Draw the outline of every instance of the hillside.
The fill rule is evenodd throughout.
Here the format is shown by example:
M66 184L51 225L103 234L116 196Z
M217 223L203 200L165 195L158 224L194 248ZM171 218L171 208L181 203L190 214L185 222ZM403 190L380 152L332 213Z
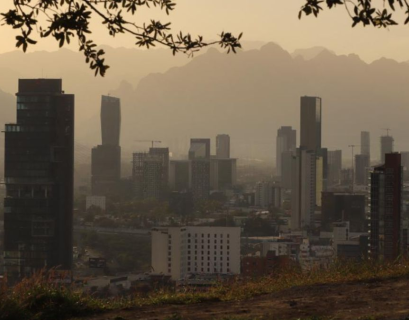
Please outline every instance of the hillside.
M229 133L232 138L232 154L237 157L274 157L276 130L283 125L299 126L299 100L301 95L315 95L323 97L323 144L331 149L343 149L346 155L350 155L349 144L359 144L360 130L369 130L372 134L372 155L378 157L379 150L379 136L385 132L382 128L392 127L396 150L402 151L409 150L409 143L406 138L409 133L406 121L409 117L409 93L402 88L409 79L409 64L387 59L381 59L369 64L361 60L357 55L339 56L327 50L323 50L309 61L299 57L294 58L286 51L274 43L268 43L259 50L244 51L236 55L226 55L212 49L183 66L173 68L164 73L153 73L141 80L135 90L125 83L113 93L121 97L124 112L123 135L124 144L131 145L134 138L163 140L177 153L185 153L189 137L213 137L218 133Z
M152 320L203 320L207 319L234 320L324 320L336 319L341 320L376 320L380 319L395 320L405 319L409 314L409 303L407 299L409 293L408 278L373 281L353 282L341 284L325 284L300 287L295 287L271 294L260 296L243 301L223 302L210 302L188 305L169 305L138 308L105 314L87 318L89 320L137 319Z

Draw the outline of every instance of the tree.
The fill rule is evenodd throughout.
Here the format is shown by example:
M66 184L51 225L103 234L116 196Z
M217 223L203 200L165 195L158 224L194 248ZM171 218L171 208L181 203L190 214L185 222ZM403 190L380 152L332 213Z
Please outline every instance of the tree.
M393 15L396 10L405 10L404 14L406 17L403 23L408 25L409 21L409 0L386 0L380 1L374 4L375 1L369 0L304 0L305 4L301 8L299 14L299 18L301 18L303 14L307 16L313 14L316 18L323 9L322 5L324 2L329 9L333 9L341 6L345 8L352 21L352 28L359 24L366 26L372 26L380 28L386 28L393 25L397 25L398 23L392 19Z
M58 42L60 47L70 43L73 38L77 38L79 50L83 52L86 61L94 71L96 75L104 76L109 66L105 64L104 50L98 50L97 46L89 36L92 32L90 25L91 19L99 18L109 34L113 37L120 33L128 34L134 37L137 46L148 48L158 45L162 45L172 50L173 54L181 52L191 55L202 48L214 44L218 44L229 52L241 47L240 43L241 33L237 38L228 32L221 32L218 41L206 42L201 35L194 37L188 33L181 32L174 34L171 31L169 22L165 23L153 20L148 23L138 24L127 18L133 16L142 7L157 7L169 14L176 6L173 0L13 0L12 8L7 12L1 13L3 23L14 29L19 29L20 33L16 38L16 46L26 51L29 45L35 45L38 41L34 39L36 33L42 38L52 37Z

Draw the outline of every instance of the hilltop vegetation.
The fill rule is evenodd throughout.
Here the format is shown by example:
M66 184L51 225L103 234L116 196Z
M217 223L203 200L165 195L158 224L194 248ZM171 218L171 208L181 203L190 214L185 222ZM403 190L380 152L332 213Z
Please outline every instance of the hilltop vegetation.
M126 298L106 299L97 299L82 293L79 288L61 286L52 281L53 275L41 273L11 288L4 285L1 289L0 319L20 319L67 319L75 317L88 317L96 319L134 319L142 317L149 319L169 319L175 315L181 319L195 319L218 318L247 315L247 319L255 319L277 313L280 304L292 312L281 319L294 319L302 314L305 319L313 316L326 317L337 309L337 305L327 305L326 309L322 308L325 299L339 299L339 305L349 310L350 316L344 319L356 319L363 315L371 316L387 312L398 317L397 301L406 302L405 298L409 292L407 281L409 273L409 263L405 261L391 264L370 264L335 263L327 270L316 270L305 273L295 270L289 270L271 277L217 285L207 292L196 292L192 290L177 291L169 289L163 289L147 294L137 294ZM360 301L365 293L365 299L369 299L376 304L390 304L391 308L379 310L362 308Z

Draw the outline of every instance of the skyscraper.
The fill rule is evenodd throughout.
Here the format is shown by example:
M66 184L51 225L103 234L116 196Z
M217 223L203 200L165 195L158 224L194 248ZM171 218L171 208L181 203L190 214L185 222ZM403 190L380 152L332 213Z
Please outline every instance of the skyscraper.
M237 159L229 158L212 158L210 161L210 184L212 190L221 190L219 191L230 189L236 184L237 172Z
M230 136L226 134L218 134L216 138L216 157L222 159L226 159L230 158Z
M166 199L168 195L167 194L168 187L169 183L169 148L160 148L156 147L154 148L150 148L149 150L149 154L151 155L155 155L160 157L162 161L162 165L161 188L161 193L160 198L162 199Z
M342 151L340 150L335 150L333 151L328 151L328 186L332 186L339 185L341 181L342 159Z
M381 146L381 150L380 159L382 165L385 161L385 154L389 153L393 153L394 147L394 140L392 136L386 135L388 136L381 136L380 140Z
M171 160L170 164L169 185L171 190L180 192L189 190L190 186L190 160Z
M321 132L322 110L322 102L321 98L317 97L309 97L305 96L301 98L301 105L300 109L301 117L300 129L301 127L300 144L300 148L317 152L321 149Z
M276 142L276 175L281 177L283 176L282 163L283 163L282 154L285 152L291 152L295 153L296 147L296 131L290 126L284 126L278 129Z
M361 134L361 154L363 155L367 155L370 160L370 133L366 131L362 131Z
M121 159L120 136L121 119L120 104L120 99L109 96L102 96L101 105L101 126L102 144L97 146L92 149L91 169L92 179L91 177L92 194L94 195L105 196L114 192L117 188L120 180L121 170Z
M17 124L6 124L5 133L5 174L6 196L4 203L4 247L5 269L9 279L16 280L44 268L58 267L64 270L72 270L73 200L74 131L74 95L64 94L61 79L20 79L18 84L17 103Z
M168 148L151 148L149 153L133 153L133 173L134 193L134 197L139 200L146 199L164 200L168 194L166 194L168 183L169 161L169 153Z
M385 164L375 167L371 173L370 186L370 240L369 238L370 249L369 256L374 259L388 260L393 261L401 255L406 253L408 233L407 232L407 217L403 217L402 206L403 201L402 197L403 185L402 178L401 155L397 153L387 153L385 156Z
M189 159L189 160L198 159L210 159L210 139L204 138L193 138L190 140Z
M292 162L293 166L293 177L292 175L293 184L291 198L291 230L299 230L305 227L312 227L314 224L314 215L316 203L316 180L317 176L316 169L317 162L316 155L314 151L301 149L297 149L297 153Z
M102 145L106 145L119 146L120 144L121 117L120 100L119 98L108 96L102 96L101 105L101 125L102 141Z
M355 155L355 184L360 185L367 185L368 183L368 175L370 167L370 163L369 156L366 154L361 154L359 155Z

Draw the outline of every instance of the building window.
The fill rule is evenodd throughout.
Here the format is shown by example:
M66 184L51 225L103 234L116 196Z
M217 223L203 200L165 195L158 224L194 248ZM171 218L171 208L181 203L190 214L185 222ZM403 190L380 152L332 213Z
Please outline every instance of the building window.
M207 268L207 272L210 272L210 268Z
M192 248L190 247L192 246L188 245L188 249Z
M208 239L210 236L210 234L208 234Z
M168 268L171 268L171 263L169 263L168 266Z
M227 238L230 238L230 234L227 234Z
M189 273L191 270L191 268L188 268Z
M223 246L220 246L221 251L223 248Z
M227 246L227 250L231 249L230 248L230 246Z
M201 234L202 238L204 238L204 234Z
M191 243L191 241L192 240L188 239L188 243Z
M189 232L188 235L189 239L191 236L191 234Z
M217 236L217 234L214 234L215 239Z

